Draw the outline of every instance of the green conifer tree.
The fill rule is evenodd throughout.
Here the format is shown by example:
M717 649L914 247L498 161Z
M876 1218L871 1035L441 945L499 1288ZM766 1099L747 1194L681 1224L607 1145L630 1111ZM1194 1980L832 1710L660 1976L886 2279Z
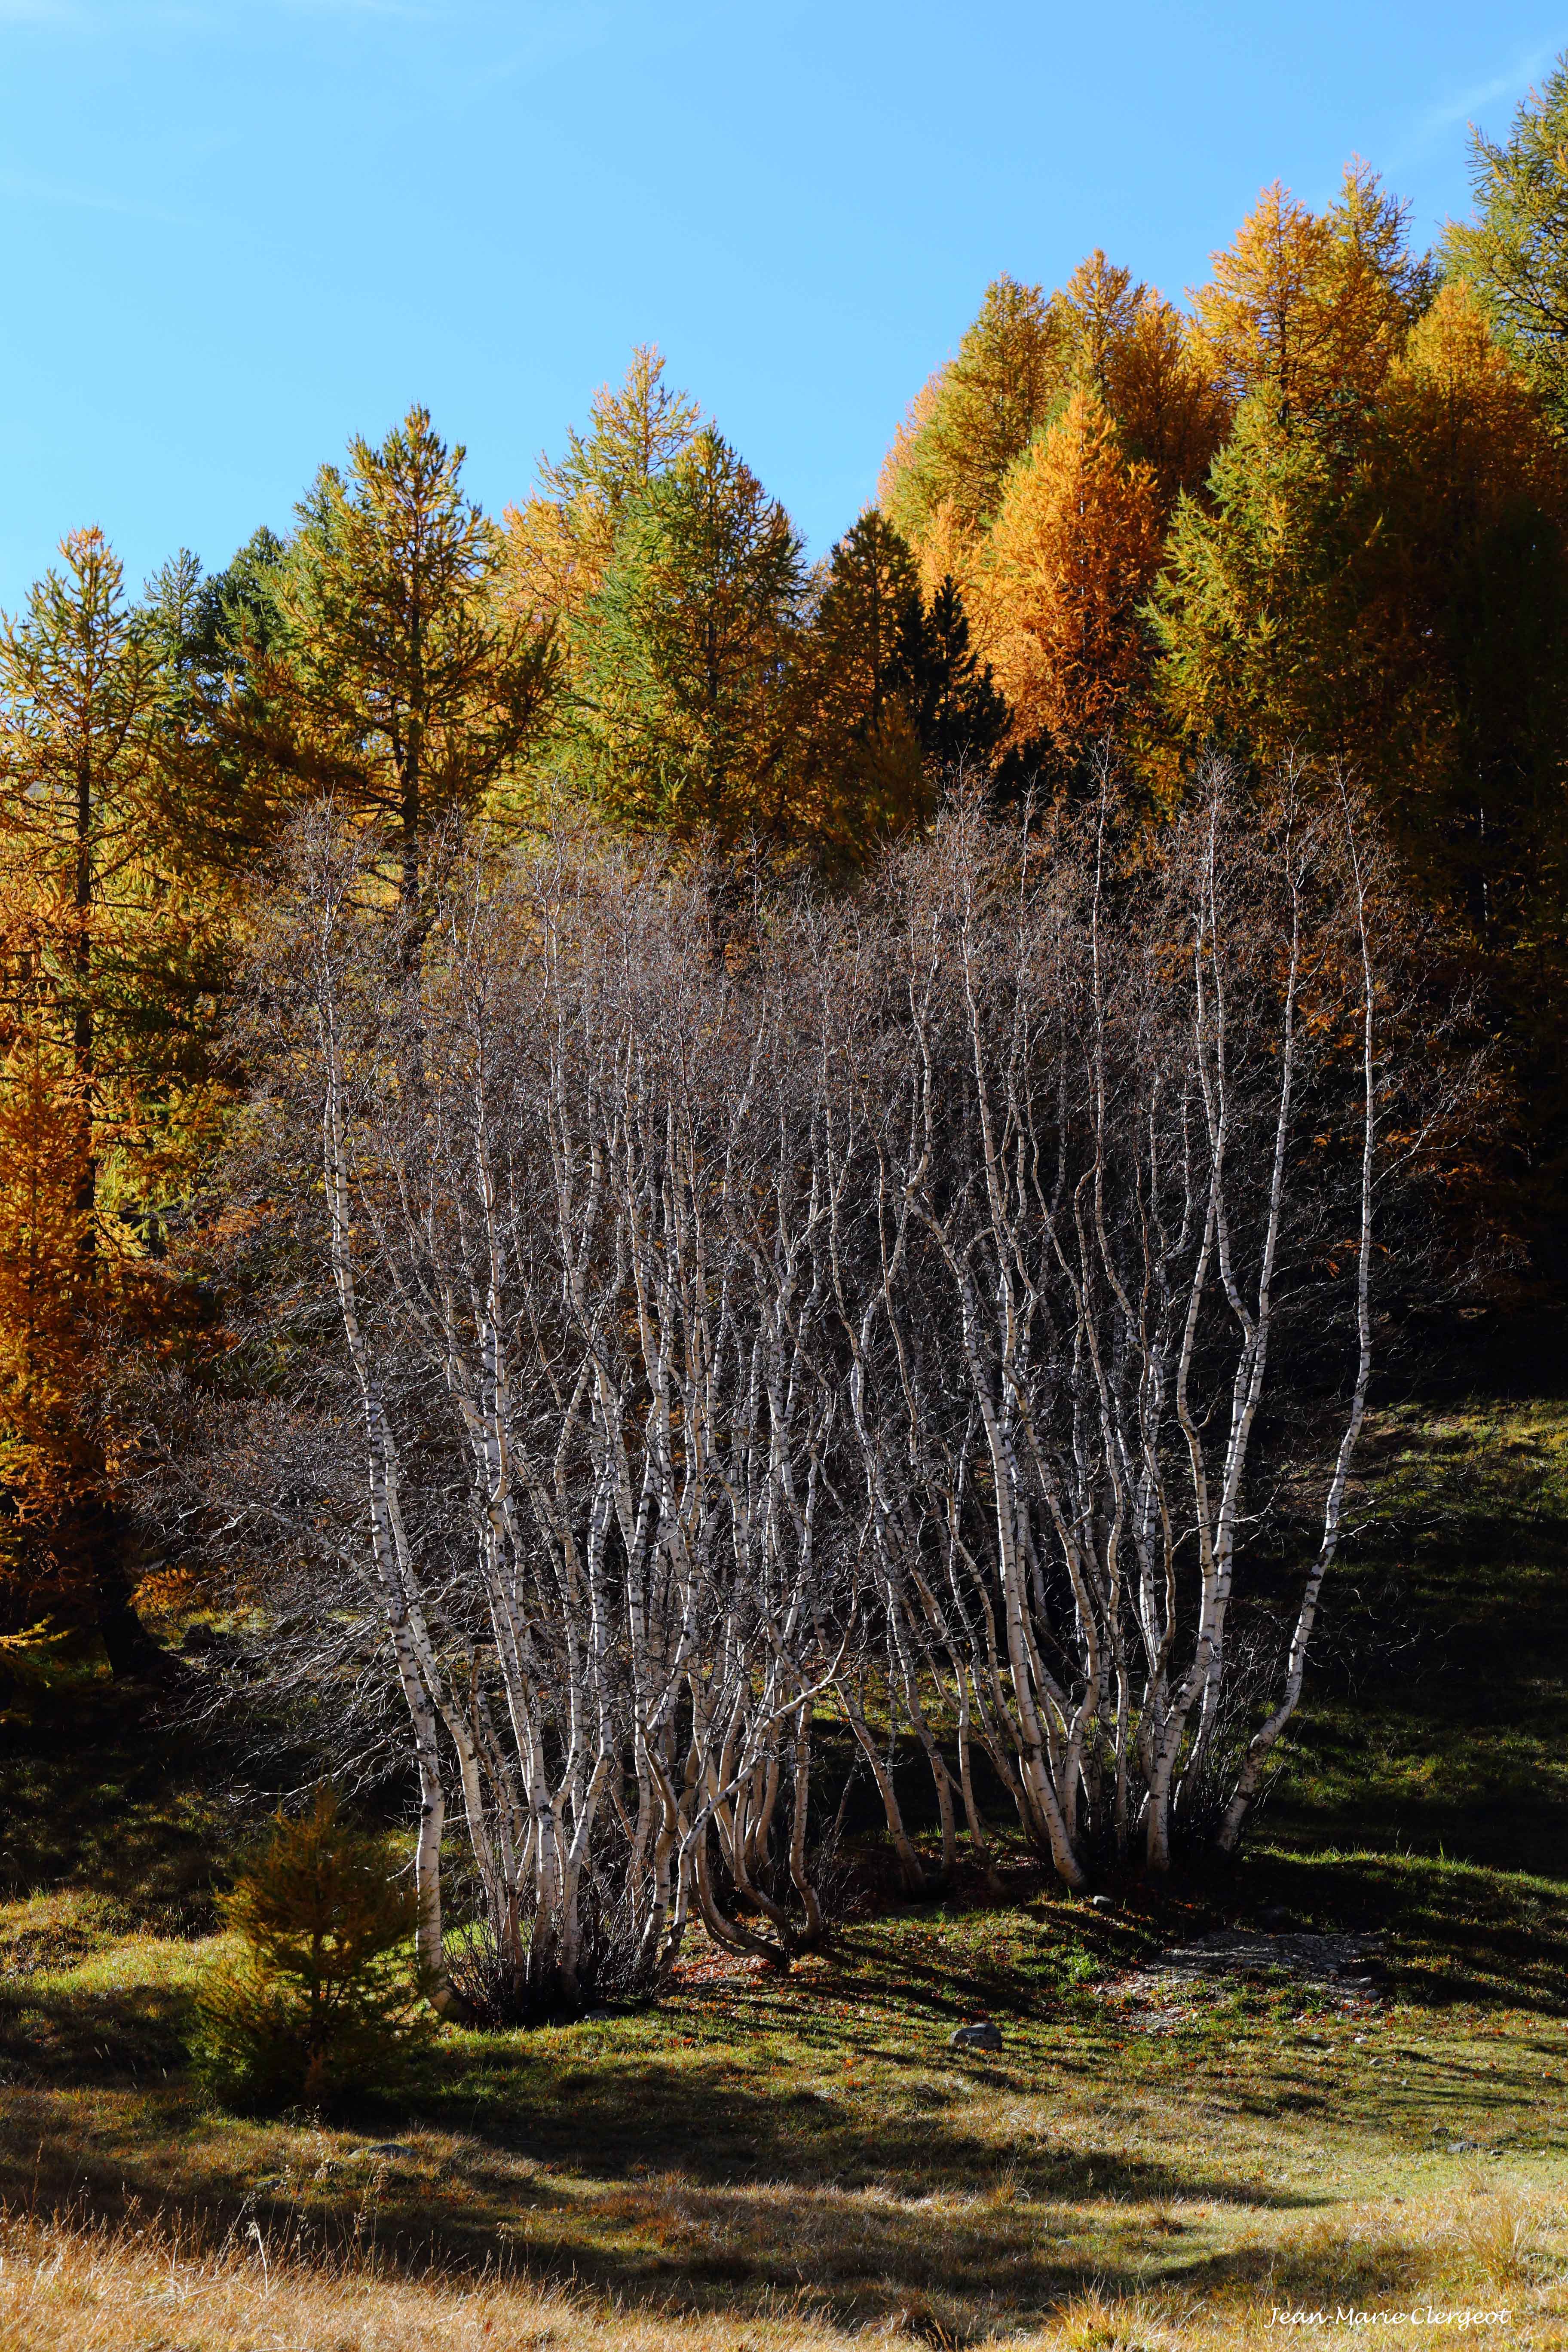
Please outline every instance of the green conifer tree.
M574 705L566 755L580 783L618 822L731 845L749 834L777 840L788 836L795 728L787 685L805 583L799 541L784 509L716 431L710 428L624 509L607 572L573 631Z
M379 446L354 439L346 470L325 466L298 512L298 532L280 555L272 541L252 541L210 598L196 600L187 686L200 706L186 762L188 798L218 814L246 812L237 833L263 831L295 805L323 793L385 829L395 842L402 912L416 935L422 904L422 864L427 840L449 815L496 812L543 721L554 675L552 629L507 607L499 593L500 535L462 490L463 447L444 443L425 409L415 406Z
M1450 272L1468 278L1487 308L1496 331L1530 373L1561 434L1568 435L1568 52L1563 52L1539 90L1531 90L1519 107L1509 141L1494 143L1478 129L1471 133L1471 179L1476 209L1469 222L1449 222L1444 244Z
M416 1908L411 1878L400 1875L385 1841L354 1829L331 1788L322 1789L310 1812L291 1821L279 1812L270 1840L243 1864L223 1910L240 1948L214 1965L198 1992L198 2060L214 2085L237 2105L321 2105L347 2091L383 2088L400 2064L419 2025L419 2011L411 1958Z

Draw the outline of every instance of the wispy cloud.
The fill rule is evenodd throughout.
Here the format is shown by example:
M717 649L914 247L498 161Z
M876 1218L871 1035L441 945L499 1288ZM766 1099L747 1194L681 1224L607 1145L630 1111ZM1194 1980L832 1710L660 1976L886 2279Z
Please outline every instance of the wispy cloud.
M202 226L191 216L109 190L14 170L0 170L0 199L128 217L174 228L190 229Z
M71 26L85 23L87 12L79 4L79 0L0 0L0 25Z
M1459 125L1470 123L1500 101L1508 101L1509 111L1557 54L1557 43L1547 43L1524 53L1517 53L1506 67L1426 108L1413 122L1396 152L1389 159L1389 169L1396 171Z

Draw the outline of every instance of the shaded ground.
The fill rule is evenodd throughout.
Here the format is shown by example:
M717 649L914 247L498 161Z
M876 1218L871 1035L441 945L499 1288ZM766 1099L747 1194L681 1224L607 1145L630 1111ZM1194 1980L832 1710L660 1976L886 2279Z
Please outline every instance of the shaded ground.
M1561 1731L1568 1676L1568 1402L1561 1393L1516 1398L1454 1393L1386 1408L1369 1423L1353 1503L1362 1516L1353 1548L1327 1587L1317 1662L1293 1736L1289 1767L1265 1819L1264 1836L1300 1853L1331 1845L1448 1858L1490 1870L1560 1875L1568 1853L1568 1750ZM1560 1369L1526 1328L1512 1349L1517 1377Z

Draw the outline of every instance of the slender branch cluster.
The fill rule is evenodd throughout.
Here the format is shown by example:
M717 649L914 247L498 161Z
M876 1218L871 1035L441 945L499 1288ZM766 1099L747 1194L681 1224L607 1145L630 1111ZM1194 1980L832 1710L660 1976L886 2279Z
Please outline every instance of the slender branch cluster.
M278 1664L290 1626L351 1711L350 1659L389 1658L420 1783L423 1961L442 2000L441 1837L457 1810L498 1963L542 1999L576 2000L612 1967L645 1984L668 1972L693 1916L719 1943L781 1963L824 1927L810 1825L814 1747L830 1717L868 1759L908 1884L930 1874L904 1822L888 1739L902 1722L930 1763L950 1870L963 1816L977 1857L991 1862L973 1764L983 1753L1032 1845L1072 1885L1133 1848L1162 1871L1184 1831L1234 1844L1297 1700L1322 1578L1336 1551L1373 1362L1374 1262L1399 1225L1391 1191L1421 1160L1415 1031L1386 938L1378 942L1379 856L1345 795L1286 790L1262 816L1216 774L1189 814L1136 858L1109 805L1032 841L959 808L857 899L758 905L715 953L710 888L598 842L560 838L526 860L456 856L413 992L363 843L320 811L295 835L293 870L256 950L270 1076L254 1134L300 1303L332 1291L332 1324L274 1294L268 1390L208 1441L207 1491L247 1552ZM1232 1621L1260 1452L1273 1478L1318 1479L1319 1533L1265 1719L1237 1715Z

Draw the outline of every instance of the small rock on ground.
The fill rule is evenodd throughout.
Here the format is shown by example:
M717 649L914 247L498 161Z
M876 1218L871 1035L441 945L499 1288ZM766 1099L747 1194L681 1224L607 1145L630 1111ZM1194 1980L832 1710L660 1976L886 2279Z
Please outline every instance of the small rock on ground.
M990 2051L1000 2051L1004 2046L1003 2038L997 2027L990 2020L959 2027L950 2037L950 2046L956 2048L975 2048Z

